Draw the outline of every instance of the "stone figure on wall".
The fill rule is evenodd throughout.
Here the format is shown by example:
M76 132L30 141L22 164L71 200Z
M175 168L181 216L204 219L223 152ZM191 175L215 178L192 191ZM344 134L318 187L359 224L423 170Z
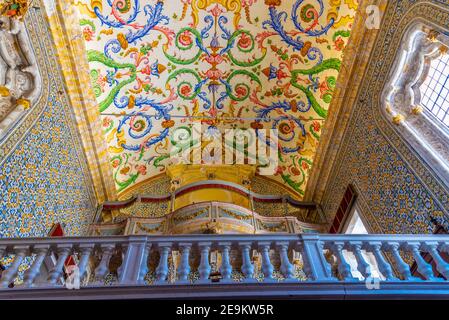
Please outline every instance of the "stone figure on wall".
M30 59L31 51L27 40L24 23L22 22L5 17L1 17L0 20L0 137L4 134L7 128L23 115L23 112L29 108L33 100L36 99L39 89L37 85L38 71L33 58Z

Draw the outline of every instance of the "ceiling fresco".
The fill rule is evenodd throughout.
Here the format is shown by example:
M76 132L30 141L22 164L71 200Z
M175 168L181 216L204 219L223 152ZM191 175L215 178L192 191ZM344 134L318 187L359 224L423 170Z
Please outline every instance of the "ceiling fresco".
M76 3L80 13L80 24L86 44L91 80L102 117L103 132L108 145L117 190L121 192L164 171L170 160L170 138L174 130L190 128L193 123L200 123L209 128L252 128L257 130L272 128L279 130L278 166L272 178L285 185L301 197L304 193L323 125L336 83L344 48L348 41L357 5L356 0L180 0L150 1L128 0L77 0Z

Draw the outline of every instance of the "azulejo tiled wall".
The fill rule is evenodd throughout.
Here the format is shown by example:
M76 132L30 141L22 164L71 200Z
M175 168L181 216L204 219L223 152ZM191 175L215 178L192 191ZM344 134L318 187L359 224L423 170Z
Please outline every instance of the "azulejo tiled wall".
M393 123L384 118L379 105L379 97L400 44L402 35L408 24L418 16L430 23L446 27L449 20L449 6L441 1L426 2L422 1L393 1L387 8L368 68L362 83L349 126L338 154L322 202L324 211L330 216L336 211L348 184L352 184L356 188L362 212L368 223L370 231L374 233L431 233L433 228L432 218L449 228L449 191L436 174L420 159L419 154L414 150L399 136Z
M83 235L94 214L96 202L90 178L72 110L67 98L59 68L54 52L54 48L43 8L31 8L25 20L32 48L38 62L42 80L42 96L10 133L0 144L0 237L20 237L43 236L47 234L53 223L59 222L64 224L67 235Z

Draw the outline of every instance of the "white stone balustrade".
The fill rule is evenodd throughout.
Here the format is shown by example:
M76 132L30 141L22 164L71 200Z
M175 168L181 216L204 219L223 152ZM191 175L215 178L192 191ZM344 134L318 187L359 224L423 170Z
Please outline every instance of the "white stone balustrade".
M437 284L449 293L447 250L449 243L449 235L339 235L317 234L269 234L265 235L196 235L84 237L0 239L0 252L3 256L14 254L14 258L0 278L0 299L3 292L31 293L35 290L65 289L67 276L64 265L70 255L77 263L81 280L89 273L91 281L80 281L82 288L115 288L173 286L189 286L193 291L200 286L209 285L214 286L251 284L259 286L270 283L269 291L273 289L273 283L294 285L300 291L302 286L319 285L338 286L342 284L364 286L367 281L371 281L373 267L381 272L384 280L378 279L382 284L400 286L405 284L422 285L429 283ZM32 254L34 258L14 287L10 285L19 274L19 266ZM355 257L358 267L352 271L341 250L351 251ZM329 252L335 257L337 274L332 274L325 252ZM374 256L378 265L372 266L363 256L362 251L370 251ZM410 266L414 261L421 276L411 275ZM44 261L46 256L53 256L54 265L46 268ZM219 252L219 258L215 267L210 257L213 252ZM433 259L433 268L421 255L425 253ZM358 270L364 279L353 277L351 273ZM401 251L415 261L401 258ZM293 256L300 257L299 261L293 261Z

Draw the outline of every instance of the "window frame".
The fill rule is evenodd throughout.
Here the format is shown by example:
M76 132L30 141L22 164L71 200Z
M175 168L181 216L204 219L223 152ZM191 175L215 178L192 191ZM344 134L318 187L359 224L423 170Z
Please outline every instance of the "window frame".
M392 123L394 128L421 159L433 170L443 183L449 186L449 128L421 103L421 92L420 88L426 79L430 70L430 62L441 55L441 51L449 49L449 31L422 21L418 18L411 22L403 34L401 42L382 94L380 103L383 115Z

